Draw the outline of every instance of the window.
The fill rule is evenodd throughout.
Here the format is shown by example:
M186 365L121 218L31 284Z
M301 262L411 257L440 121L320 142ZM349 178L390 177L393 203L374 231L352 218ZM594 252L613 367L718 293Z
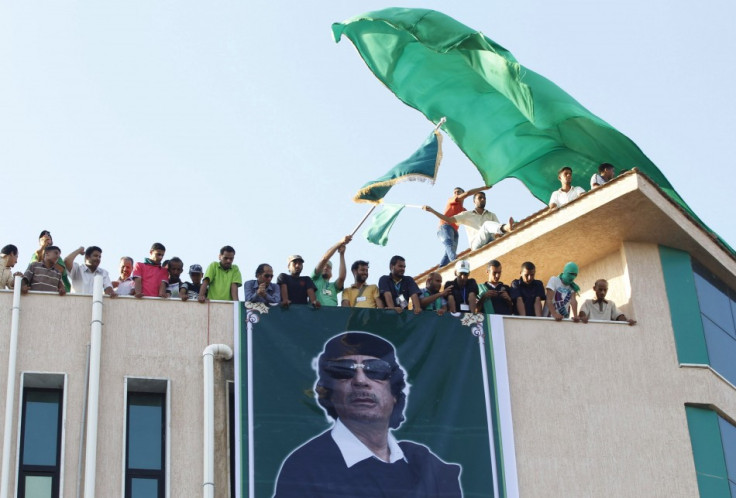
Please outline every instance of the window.
M24 374L24 387L22 393L22 404L18 478L18 497L53 498L59 497L62 436L63 391L62 387L32 387L38 385L63 386L63 375L52 375ZM42 378L42 382L34 382L35 377Z
M166 486L166 411L167 402L166 393L166 381L128 379L128 386L126 408L125 496L127 498L164 498Z
M692 447L700 497L715 498L736 498L736 427L727 420L708 407L694 406L685 406Z

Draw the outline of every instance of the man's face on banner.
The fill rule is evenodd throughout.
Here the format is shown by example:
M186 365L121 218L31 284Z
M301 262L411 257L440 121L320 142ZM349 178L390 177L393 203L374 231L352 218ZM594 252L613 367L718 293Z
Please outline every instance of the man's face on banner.
M350 372L355 374L350 378L333 378L333 390L331 399L339 419L343 421L374 422L384 422L388 425L396 400L392 393L389 379L372 378L377 376L370 373L366 376L366 370L371 367L364 368L360 365L370 364L372 360L383 361L372 356L350 355L339 358L339 360L347 360L347 363L354 362L356 367Z

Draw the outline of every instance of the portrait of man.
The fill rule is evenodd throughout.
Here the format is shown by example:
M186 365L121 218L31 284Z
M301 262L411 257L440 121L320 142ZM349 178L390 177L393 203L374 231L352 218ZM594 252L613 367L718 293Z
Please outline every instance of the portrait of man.
M405 371L399 363L394 346L386 340L373 334L360 331L346 331L328 340L316 361L317 378L314 388L316 401L334 422L332 427L293 450L284 460L278 475L274 494L275 498L309 498L343 496L356 497L461 497L460 465L444 462L426 446L410 441L398 441L391 432L402 424L407 403L408 385Z

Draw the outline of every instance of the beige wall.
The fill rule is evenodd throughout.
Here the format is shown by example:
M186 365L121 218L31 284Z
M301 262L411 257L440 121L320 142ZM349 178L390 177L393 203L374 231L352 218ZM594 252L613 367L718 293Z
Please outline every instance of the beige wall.
M174 300L163 302L156 299L104 298L99 408L100 412L96 488L98 496L121 496L123 478L124 406L125 377L166 379L170 381L170 497L201 495L203 471L203 381L202 352L209 343L223 343L233 347L233 304L219 302L208 305ZM20 372L44 372L65 373L67 378L64 450L64 496L76 496L77 486L76 480L84 390L86 347L90 340L91 296L30 294L21 298L20 330L18 338L17 387L14 413L15 425L12 435L13 457L11 491L15 485L19 388ZM233 380L233 362L216 361L215 366L216 475L215 480L217 496L228 496L226 380ZM0 325L3 329L0 341L0 356L3 366L0 372L0 386L6 387L12 293L0 291ZM4 408L0 414L0 423L4 423Z

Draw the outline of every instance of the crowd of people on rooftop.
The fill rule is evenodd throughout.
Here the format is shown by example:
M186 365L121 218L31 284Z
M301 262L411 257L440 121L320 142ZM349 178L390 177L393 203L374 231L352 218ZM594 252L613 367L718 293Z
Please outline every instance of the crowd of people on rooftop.
M634 322L620 312L612 301L605 299L609 285L602 278L595 283L596 300L587 300L578 311L577 296L580 290L575 281L579 269L574 262L567 263L561 273L550 278L546 286L535 278L536 266L530 261L522 263L519 276L508 286L501 281L502 264L494 259L487 264L488 281L480 284L470 277L470 266L467 260L458 260L455 265L454 280L443 282L439 272L432 272L427 276L425 288L420 289L413 278L405 275L406 260L398 255L391 258L388 275L381 276L377 285L367 284L370 263L359 259L351 264L354 284L345 286L347 273L345 251L352 238L349 234L330 247L317 264L310 276L302 275L305 259L296 253L287 259L288 273L281 273L274 284L274 268L265 262L257 266L253 279L244 282L239 267L233 263L236 250L227 244L220 249L218 260L210 263L204 271L200 264L189 265L189 281L183 281L184 263L178 256L164 261L166 246L157 242L151 246L148 257L138 262L127 256L120 259L118 276L113 281L108 272L101 267L102 248L95 246L79 247L63 258L49 231L44 229L39 236L39 245L24 273L12 271L18 259L18 248L10 243L0 252L0 289L13 289L15 276L21 276L22 294L31 291L92 294L94 277L102 276L104 293L110 297L124 296L170 298L203 302L210 300L238 301L241 285L246 302L287 307L293 304L310 304L316 308L324 306L340 306L363 308L390 308L401 314L407 308L417 314L427 310L443 313L476 313L563 318L586 322L590 319ZM422 208L441 219L438 235L445 249L439 266L444 266L457 259L458 223L466 226L471 249L478 249L499 235L514 230L514 220L501 224L495 215L485 209L485 186L467 191L456 187L442 214L427 206ZM549 209L562 206L586 191L572 185L572 169L564 166L557 174L562 187L552 194ZM614 178L613 166L603 163L591 180L591 189ZM331 258L338 253L340 269L334 282ZM476 207L471 211L464 210L463 201L472 195ZM77 263L75 258L84 255L84 264Z

